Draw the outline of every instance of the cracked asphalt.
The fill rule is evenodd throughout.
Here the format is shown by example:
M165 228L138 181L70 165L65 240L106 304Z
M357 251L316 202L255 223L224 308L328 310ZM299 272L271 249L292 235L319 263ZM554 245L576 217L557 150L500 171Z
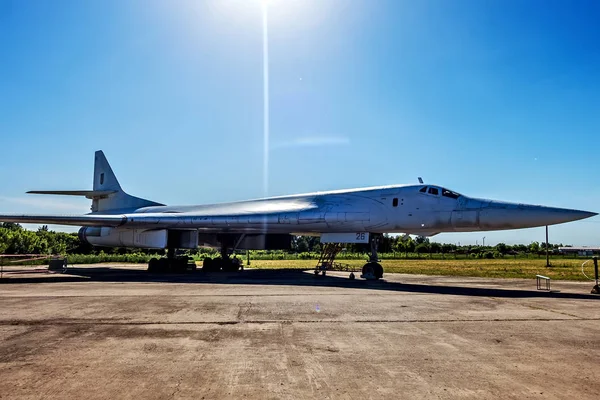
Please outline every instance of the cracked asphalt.
M386 274L384 282L350 281L345 273L330 273L326 278L294 270L249 270L239 273L156 275L146 273L141 266L100 265L72 268L68 274L7 274L0 284L0 399L75 398L98 399L229 398L270 399L327 398L353 399L404 398L500 398L591 399L600 396L600 296L589 295L592 283L552 282L554 292L536 291L535 280L507 280Z

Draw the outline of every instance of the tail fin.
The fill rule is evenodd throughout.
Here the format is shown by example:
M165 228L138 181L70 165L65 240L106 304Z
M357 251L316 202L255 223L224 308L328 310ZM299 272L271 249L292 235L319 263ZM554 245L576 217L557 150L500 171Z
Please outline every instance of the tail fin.
M26 193L84 196L92 200L91 212L119 212L152 206L163 206L163 204L132 196L123 191L111 167L102 151L96 151L95 156L93 186L93 190L65 191L30 191Z
M108 190L117 192L122 191L122 189L107 159L102 151L96 151L95 155L93 189L95 191L104 191Z
M113 192L105 196L93 198L92 205L92 212L102 212L129 209L134 209L152 206L163 206L163 204L132 196L123 191L110 165L103 152L100 150L95 152L93 191L104 192Z

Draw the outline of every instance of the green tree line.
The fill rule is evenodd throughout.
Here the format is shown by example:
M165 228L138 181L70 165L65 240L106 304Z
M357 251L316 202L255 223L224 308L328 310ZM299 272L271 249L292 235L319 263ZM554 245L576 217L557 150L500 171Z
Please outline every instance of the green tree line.
M465 245L461 246L449 243L441 243L433 241L426 237L418 236L414 238L410 236L394 236L385 234L381 239L377 250L382 253L417 253L422 254L426 253L443 254L468 254L486 252L493 252L502 255L527 254L537 254L545 252L546 243L533 242L527 245L523 244L510 245L503 243L491 246ZM293 241L293 246L292 251L297 253L310 252L321 252L321 244L318 237L304 236L297 236ZM370 251L370 244L345 244L345 251L352 253L362 253ZM563 244L553 244L549 243L549 250L553 252L557 251L559 247L563 247Z
M108 248L94 247L81 242L76 233L69 233L50 231L47 226L42 226L36 231L24 229L21 225L12 223L1 223L0 228L0 254L26 254L59 255L73 254L84 255L107 254L162 254L163 250L149 250L130 248ZM382 253L413 254L456 254L477 255L489 258L500 256L520 254L539 254L545 252L545 243L533 242L527 245L522 244L512 245L501 243L494 246L480 246L466 245L460 246L448 243L439 243L422 236L417 237L384 235L380 241L378 251ZM319 238L312 236L295 236L292 241L292 248L286 253L297 254L318 254L322 248ZM352 254L368 253L370 248L369 244L347 244L343 253ZM213 250L198 249L190 252L191 255L213 254ZM563 244L550 244L550 250L554 251ZM277 253L285 254L286 252L278 251Z

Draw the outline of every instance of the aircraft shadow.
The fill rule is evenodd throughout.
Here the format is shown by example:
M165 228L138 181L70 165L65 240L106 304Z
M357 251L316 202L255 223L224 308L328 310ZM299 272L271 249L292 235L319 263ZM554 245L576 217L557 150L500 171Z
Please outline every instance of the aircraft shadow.
M45 273L35 277L25 277L13 276L0 280L0 284L47 283L76 282L100 282L175 283L198 284L206 283L217 284L276 285L286 285L316 287L327 287L377 290L427 294L508 298L534 298L589 299L599 300L600 296L589 294L568 293L553 291L549 292L545 291L477 287L422 284L382 281L366 281L361 279L351 280L344 276L316 276L298 269L280 269L268 270L250 269L238 272L206 272L199 270L193 273L177 274L167 274L149 273L141 269L113 268L104 266L79 268L71 267L66 275L58 273L51 274Z

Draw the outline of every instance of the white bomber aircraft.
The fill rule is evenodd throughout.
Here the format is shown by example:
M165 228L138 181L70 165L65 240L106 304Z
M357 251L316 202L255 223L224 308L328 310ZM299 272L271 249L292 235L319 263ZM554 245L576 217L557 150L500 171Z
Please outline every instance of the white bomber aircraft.
M378 279L383 276L383 269L377 261L377 241L383 233L400 233L430 236L443 232L464 232L514 229L544 226L579 220L597 215L593 212L505 202L468 197L439 186L426 184L384 186L293 195L211 205L181 206L168 206L129 195L123 191L102 151L96 151L95 156L93 190L69 191L31 191L27 193L84 196L92 200L91 213L83 215L0 215L0 221L8 222L70 225L82 226L79 232L80 239L92 245L112 247L129 247L167 249L167 258L150 260L148 270L153 271L180 270L187 267L187 258L175 258L175 249L194 249L201 245L220 247L223 258L220 265L210 267L229 269L238 267L228 259L228 249L289 249L292 235L319 235L322 243L371 243L371 259L363 268L363 277Z

